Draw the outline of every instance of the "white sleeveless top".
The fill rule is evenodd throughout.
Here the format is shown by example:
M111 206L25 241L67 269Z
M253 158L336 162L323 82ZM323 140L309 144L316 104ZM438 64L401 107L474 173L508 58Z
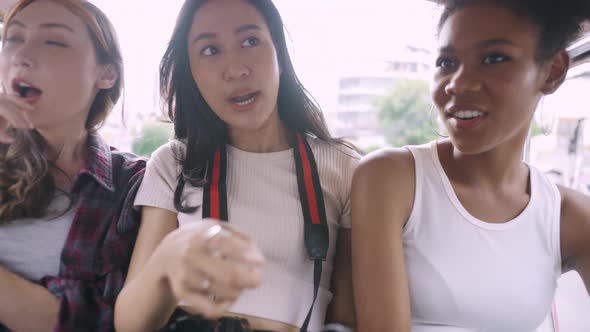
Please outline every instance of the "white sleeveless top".
M313 301L313 278L314 264L309 258L304 245L304 222L299 195L293 150L270 153L251 153L227 146L227 189L229 222L256 242L267 260L262 272L262 281L258 288L244 291L229 311L233 313L265 318L300 327ZM330 287L332 264L339 228L350 228L351 221L350 208L350 195L352 176L359 159L358 154L343 146L307 137L315 158L324 198L328 224L330 245L327 260L323 265L321 283L309 327L309 331L319 331L323 325L327 308L332 298ZM202 220L202 212L200 208L193 214L178 213L173 204L173 196L181 169L174 155L174 149L184 149L183 143L173 141L156 150L148 162L145 176L135 200L135 205L157 207L169 210L178 214L179 227ZM193 207L201 205L203 189L187 185L183 194L184 204Z
M409 284L413 332L457 332L461 331L518 332L535 331L549 313L561 271L560 238L560 195L556 186L537 169L530 166L531 195L529 203L519 216L505 223L488 223L471 216L460 203L440 162L435 141L427 145L408 147L414 156L416 171L416 192L412 211L403 233L403 241Z
M70 204L70 198L58 192L48 208L49 215L59 214L54 218L48 217L47 219L25 218L7 223L0 224L0 266L4 267L22 277L34 282L39 282L44 276L57 276L60 268L62 251L71 227L76 209L74 206L62 214L58 213L66 210Z

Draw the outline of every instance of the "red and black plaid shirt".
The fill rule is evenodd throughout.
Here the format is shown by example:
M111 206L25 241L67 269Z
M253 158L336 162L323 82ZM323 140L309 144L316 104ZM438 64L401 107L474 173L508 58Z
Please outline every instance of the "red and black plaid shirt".
M76 212L61 257L61 264L58 276L46 276L40 283L61 300L58 323L53 331L114 331L113 322L114 306L117 295L123 286L140 222L139 212L133 209L134 198L144 173L146 161L129 153L123 153L109 146L97 135L90 135L88 141L89 148L87 158L75 181L72 191L76 198Z

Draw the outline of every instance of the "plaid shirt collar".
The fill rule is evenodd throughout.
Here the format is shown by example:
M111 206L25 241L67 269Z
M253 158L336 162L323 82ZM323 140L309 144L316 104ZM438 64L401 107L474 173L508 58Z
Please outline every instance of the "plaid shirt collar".
M82 175L86 175L93 179L103 187L109 191L114 192L112 162L112 155L110 146L96 133L90 133L88 139L88 145L87 156L82 167L78 173L78 180L74 188L81 188L80 180Z

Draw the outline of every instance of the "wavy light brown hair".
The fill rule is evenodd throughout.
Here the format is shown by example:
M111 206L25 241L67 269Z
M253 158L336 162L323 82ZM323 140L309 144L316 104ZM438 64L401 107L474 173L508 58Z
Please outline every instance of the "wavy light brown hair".
M48 209L57 191L52 171L56 169L46 158L44 153L46 144L43 138L38 132L34 131L12 129L10 133L14 139L13 143L0 145L0 224L18 219L30 217L35 218L44 218L51 214ZM63 6L81 19L85 23L94 47L98 63L102 65L111 64L116 67L118 74L118 79L112 88L99 91L92 104L86 122L86 129L91 133L96 132L104 122L121 96L124 87L122 57L115 29L105 14L98 8L86 0L50 0ZM36 0L21 0L16 3L6 15L4 21L5 27L9 25L16 15ZM6 29L3 30L2 40L6 38Z

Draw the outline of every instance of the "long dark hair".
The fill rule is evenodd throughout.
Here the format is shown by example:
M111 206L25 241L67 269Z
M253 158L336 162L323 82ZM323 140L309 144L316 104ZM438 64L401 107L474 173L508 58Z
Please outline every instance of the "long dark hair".
M160 65L160 88L170 119L174 122L175 138L186 142L186 151L176 151L177 159L182 164L182 171L175 191L174 202L177 209L182 212L192 212L194 209L181 206L181 197L186 182L194 186L202 186L206 183L205 176L207 162L217 145L228 143L228 132L226 124L216 116L199 91L191 73L187 40L192 24L194 14L208 0L186 0L179 14L174 31ZM300 82L296 74L288 52L283 22L277 9L271 0L248 0L262 15L270 31L282 73L280 77L277 105L280 118L287 129L292 132L296 131L314 136L323 141L350 145L342 140L334 138L330 134L320 108Z
M33 131L12 129L10 133L14 140L13 144L0 144L0 224L6 222L28 217L39 218L45 218L54 213L48 209L57 191L52 170L56 168L45 156L46 141L37 131ZM101 10L87 1L51 0L62 5L84 21L89 32L97 57L97 61L101 64L111 64L116 67L118 74L118 79L112 88L100 90L94 99L87 118L85 126L88 131L92 133L98 130L107 117L122 94L123 86L123 67L122 58L115 30L108 18ZM6 27L18 13L36 0L20 0L7 14L4 21ZM3 34L7 34L5 28Z

